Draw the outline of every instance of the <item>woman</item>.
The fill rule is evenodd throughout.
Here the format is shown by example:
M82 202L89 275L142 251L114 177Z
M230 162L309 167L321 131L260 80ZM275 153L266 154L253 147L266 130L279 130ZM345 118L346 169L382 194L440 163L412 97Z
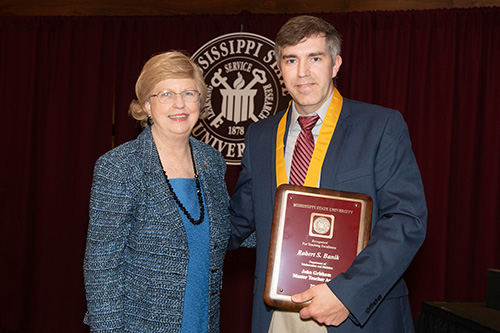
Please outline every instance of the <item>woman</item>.
M228 209L229 199L224 180L226 165L220 153L211 147L192 138L190 134L200 115L200 107L204 105L207 91L201 71L189 57L177 51L171 51L154 56L145 65L136 84L137 99L131 103L129 113L145 127L137 138L114 149L99 158L95 166L90 205L90 218L84 267L85 283L88 308L85 321L94 330L145 332L218 332L220 290L222 286L222 268L230 231Z

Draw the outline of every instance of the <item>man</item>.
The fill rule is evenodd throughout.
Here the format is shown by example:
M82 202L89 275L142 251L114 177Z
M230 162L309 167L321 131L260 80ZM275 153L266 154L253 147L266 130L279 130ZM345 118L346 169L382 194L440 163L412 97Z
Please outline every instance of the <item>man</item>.
M402 276L425 238L427 213L422 181L411 146L407 127L400 112L343 98L335 87L335 79L342 62L340 54L340 38L333 27L321 19L309 16L299 16L288 21L278 33L275 46L276 56L286 87L293 99L290 107L284 111L250 126L245 137L246 148L242 160L242 168L231 202L233 236L230 241L230 248L237 248L254 230L256 237L256 262L252 327L252 332L414 332L413 322L408 299L408 291ZM348 270L329 281L292 297L293 302L311 302L298 313L275 310L265 304L263 297L276 186L292 179L296 183L293 167L301 129L299 116L309 117L320 115L312 130L315 143L314 152L321 159L313 158L307 170L306 180L301 185L368 194L373 200L370 242L356 258Z

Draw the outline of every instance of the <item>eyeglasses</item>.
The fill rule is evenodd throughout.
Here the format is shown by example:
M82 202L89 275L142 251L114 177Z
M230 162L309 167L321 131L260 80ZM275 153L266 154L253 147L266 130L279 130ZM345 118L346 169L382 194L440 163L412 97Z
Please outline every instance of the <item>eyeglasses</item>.
M185 102L194 102L198 101L200 94L198 91L194 90L187 90L180 93L178 93L171 91L165 91L159 92L156 94L150 96L153 97L157 97L160 103L165 104L173 103L177 98L177 95L180 95Z

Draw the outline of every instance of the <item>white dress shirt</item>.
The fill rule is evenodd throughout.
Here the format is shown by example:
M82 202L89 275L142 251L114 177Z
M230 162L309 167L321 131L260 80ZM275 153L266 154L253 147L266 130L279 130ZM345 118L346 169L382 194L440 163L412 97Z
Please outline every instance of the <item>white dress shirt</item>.
M297 110L294 103L292 103L292 109L291 120L286 141L285 150L285 164L287 175L288 180L289 178L293 153L296 142L301 129L298 119L300 115ZM330 103L333 96L333 92L332 94L320 107L317 111L306 116L319 115L319 118L312 131L315 143L316 144L318 137ZM319 187L320 181L319 177L317 186Z

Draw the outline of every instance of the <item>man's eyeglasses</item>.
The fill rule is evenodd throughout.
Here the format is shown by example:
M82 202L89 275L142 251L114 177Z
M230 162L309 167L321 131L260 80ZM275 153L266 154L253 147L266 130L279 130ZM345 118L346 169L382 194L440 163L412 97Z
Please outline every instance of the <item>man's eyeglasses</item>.
M151 95L151 97L157 97L160 103L165 104L173 103L176 99L179 94L185 102L195 102L199 100L200 93L198 91L194 90L187 90L180 93L178 93L171 91L165 91L159 92L156 94Z

